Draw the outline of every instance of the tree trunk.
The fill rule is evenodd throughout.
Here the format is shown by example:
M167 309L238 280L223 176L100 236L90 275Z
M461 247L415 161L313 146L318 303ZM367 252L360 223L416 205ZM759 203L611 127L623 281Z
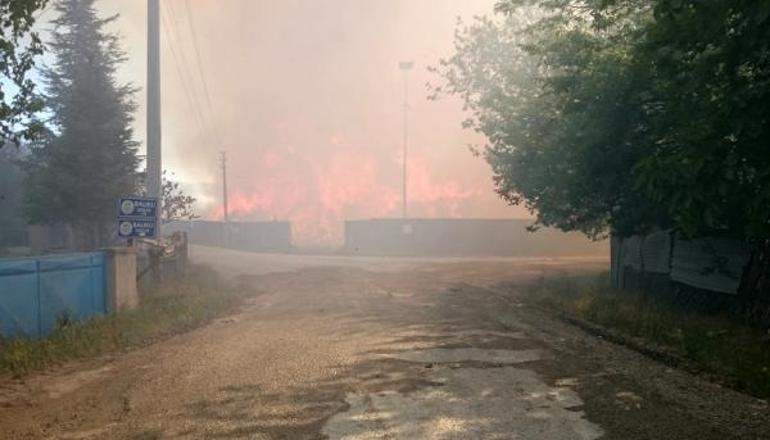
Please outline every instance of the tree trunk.
M748 300L757 300L766 301L770 300L770 240L765 240L755 243L752 247L750 258L743 272L738 292L739 297Z

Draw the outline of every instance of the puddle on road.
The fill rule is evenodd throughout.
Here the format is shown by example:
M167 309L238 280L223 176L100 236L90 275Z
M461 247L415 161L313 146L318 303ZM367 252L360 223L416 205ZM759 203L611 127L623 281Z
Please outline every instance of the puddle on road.
M444 349L438 348L399 353L387 356L403 360L415 362L436 363L436 364L445 363L479 362L495 364L512 364L536 361L541 359L541 350L510 350L488 349L469 348L455 349Z
M526 333L515 331L503 332L499 331L470 329L460 329L437 333L434 329L416 325L414 328L407 328L399 332L385 336L380 342L382 349L404 351L430 349L436 346L437 342L448 345L454 344L473 345L486 344L504 341L514 341L527 339ZM390 356L397 357L401 355Z
M584 418L581 398L569 387L549 387L533 371L509 366L495 368L436 368L431 370L431 380L441 386L429 387L407 394L391 391L362 395L352 394L347 396L349 411L332 416L321 432L334 440L424 439L431 440L456 439L519 439L542 438L557 440L579 439L592 440L602 436L602 430ZM541 358L538 350L429 349L397 354L397 358L413 362L438 363L484 362L494 364L512 364L532 361Z
M488 330L460 330L452 332L452 336L461 338L470 337L480 337L485 340L496 338L517 339L523 339L527 336L522 332L513 332L509 331L505 332Z

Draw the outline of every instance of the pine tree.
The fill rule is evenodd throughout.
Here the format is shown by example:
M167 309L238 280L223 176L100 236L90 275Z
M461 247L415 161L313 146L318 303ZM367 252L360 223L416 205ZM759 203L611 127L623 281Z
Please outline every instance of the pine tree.
M135 106L132 96L136 90L130 85L118 84L115 71L125 58L116 35L104 29L118 17L98 18L94 5L96 0L59 0L54 4L58 14L49 47L56 61L44 70L48 109L53 114L48 139L35 149L27 164L28 175L26 201L26 215L31 222L42 224L66 223L74 227L81 247L86 249L106 245L115 214L116 197L136 192L138 163L137 144L133 139L132 123Z

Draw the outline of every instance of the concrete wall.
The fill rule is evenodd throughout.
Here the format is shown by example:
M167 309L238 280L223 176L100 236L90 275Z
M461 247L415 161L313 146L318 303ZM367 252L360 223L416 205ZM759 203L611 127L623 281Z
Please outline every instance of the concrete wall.
M106 281L106 287L105 291L107 310L109 312L118 312L135 308L139 303L139 297L137 287L137 257L136 250L132 248L122 247L105 249L106 265L105 269Z
M164 226L164 234L179 231L187 232L190 243L211 246L221 247L254 252L277 251L287 251L291 249L291 224L287 222L276 221L272 222L229 222L226 229L224 222L202 221L195 221L191 222L175 222Z
M528 220L489 219L374 219L370 220L348 221L345 225L345 251L351 253L382 255L486 256L609 256L609 241L594 242L577 233L565 233L553 229L545 228L535 232L530 232L526 229L532 222Z

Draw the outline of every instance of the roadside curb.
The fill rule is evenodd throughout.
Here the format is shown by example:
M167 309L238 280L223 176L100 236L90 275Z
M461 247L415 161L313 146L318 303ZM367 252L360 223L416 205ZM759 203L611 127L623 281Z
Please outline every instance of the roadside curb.
M676 369L700 378L716 386L725 388L750 397L766 404L768 401L745 390L741 389L729 380L719 375L707 372L692 361L664 347L654 346L638 338L632 337L596 324L559 313L553 315L558 319L581 330L590 335L617 345L627 348L665 366ZM541 311L554 313L553 309L541 309Z

